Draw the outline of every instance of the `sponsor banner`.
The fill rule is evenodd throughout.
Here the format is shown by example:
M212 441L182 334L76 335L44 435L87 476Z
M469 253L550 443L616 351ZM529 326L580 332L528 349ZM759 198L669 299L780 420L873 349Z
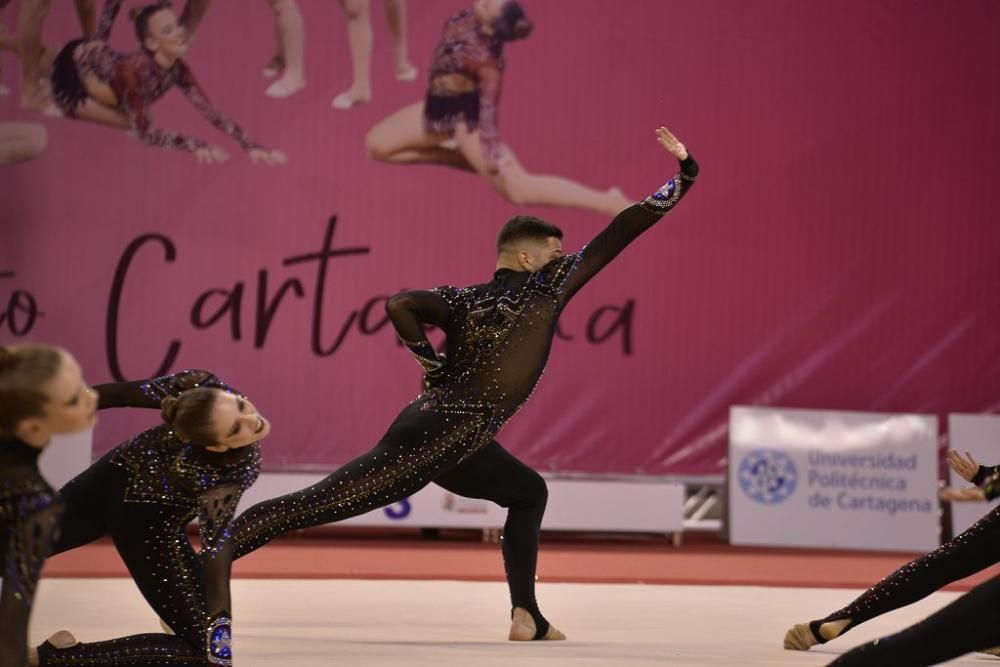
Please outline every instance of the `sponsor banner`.
M580 530L610 532L637 532L676 533L682 531L683 484L642 481L610 481L567 479L547 479L549 495L543 526L547 530ZM349 520L345 523L364 526L396 526L422 528L501 528L506 520L506 510L486 500L463 498L432 484L400 503ZM240 512L257 502L303 488L321 480L321 475L279 473L265 474L241 499Z
M937 490L937 420L934 416L809 410L733 407L730 412L729 497L730 538L733 544L927 551L937 546L939 538Z
M951 448L966 453L971 453L980 464L987 466L994 466L1000 464L1000 416L991 415L952 414L948 416L949 441ZM1000 505L1000 499L989 503L951 503L952 531L955 536L965 530L987 513ZM949 469L949 485L959 488L970 486L967 482Z

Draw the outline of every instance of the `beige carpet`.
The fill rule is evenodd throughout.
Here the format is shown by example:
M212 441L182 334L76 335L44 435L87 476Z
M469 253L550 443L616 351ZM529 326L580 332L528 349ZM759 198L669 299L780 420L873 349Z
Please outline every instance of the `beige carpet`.
M704 586L670 586L598 584L545 584L538 589L542 610L570 639L566 642L516 644L505 640L508 614L505 585L497 583L440 581L276 580L236 580L234 584L236 666L242 667L339 665L505 667L600 667L658 665L820 666L856 644L894 631L918 620L956 596L945 592L862 626L840 640L806 653L782 651L781 640L788 625L825 613L849 601L854 590ZM72 629L83 641L157 630L156 619L128 579L45 579L41 585L32 626L32 638L38 641L57 629ZM948 664L1000 667L1000 660L983 656L967 656Z

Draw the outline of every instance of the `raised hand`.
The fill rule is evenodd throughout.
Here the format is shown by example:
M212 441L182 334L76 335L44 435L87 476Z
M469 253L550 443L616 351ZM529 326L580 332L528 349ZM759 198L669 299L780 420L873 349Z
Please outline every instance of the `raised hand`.
M978 487L975 486L962 489L957 489L953 487L944 487L940 489L938 495L940 500L951 502L982 502L986 501L985 491Z
M685 160L689 156L685 147L667 128L662 126L655 130L655 132L658 142L670 153L676 158L681 161Z
M971 482L979 470L979 465L970 452L966 452L964 456L959 452L955 450L949 450L947 454L947 462L953 471L967 481Z

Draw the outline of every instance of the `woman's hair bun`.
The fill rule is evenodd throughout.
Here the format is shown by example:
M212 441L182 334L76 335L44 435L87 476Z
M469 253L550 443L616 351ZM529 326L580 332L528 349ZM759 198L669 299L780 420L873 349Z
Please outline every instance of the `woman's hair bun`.
M178 398L171 396L167 396L161 400L161 415L164 422L169 425L172 425L176 418L179 402Z

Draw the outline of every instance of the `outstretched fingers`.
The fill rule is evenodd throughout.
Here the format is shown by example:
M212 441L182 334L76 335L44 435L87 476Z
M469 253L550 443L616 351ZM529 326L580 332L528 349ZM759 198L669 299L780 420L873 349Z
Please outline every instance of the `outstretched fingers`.
M661 126L655 130L657 140L666 150L679 159L684 160L687 156L687 152L685 146L665 127Z

